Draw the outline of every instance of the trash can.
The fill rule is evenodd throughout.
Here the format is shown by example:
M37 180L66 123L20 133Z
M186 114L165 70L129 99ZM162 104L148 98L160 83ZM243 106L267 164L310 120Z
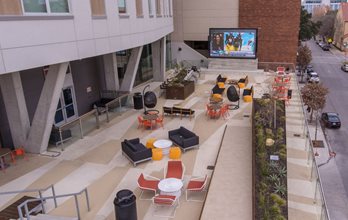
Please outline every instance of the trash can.
M139 109L143 109L143 98L141 93L139 92L135 92L137 93L134 93L133 97L134 109L139 110Z
M289 89L288 92L288 99L291 99L292 97L292 90Z
M115 210L116 220L137 220L136 198L132 191L131 191L127 189L123 189L125 190L121 190L116 194L116 198L114 200L114 204Z

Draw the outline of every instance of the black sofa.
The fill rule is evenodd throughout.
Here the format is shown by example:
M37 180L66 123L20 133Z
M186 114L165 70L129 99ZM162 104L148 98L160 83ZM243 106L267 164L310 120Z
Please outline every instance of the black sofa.
M122 143L121 141L122 149L122 154L128 158L133 164L135 166L139 163L152 159L152 151L151 149L147 149L142 143L141 144L139 138L137 138L129 140L125 139Z
M212 94L221 94L222 95L225 89L226 88L219 88L219 86L217 85L215 85L212 90Z
M195 147L199 147L199 138L196 134L189 130L181 126L180 128L173 130L169 131L168 134L170 140L172 141L181 148L184 152Z

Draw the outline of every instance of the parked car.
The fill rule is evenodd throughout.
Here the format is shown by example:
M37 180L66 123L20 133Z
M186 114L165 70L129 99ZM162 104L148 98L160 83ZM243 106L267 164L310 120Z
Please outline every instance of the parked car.
M306 72L309 73L314 72L313 66L312 65L308 65L306 69Z
M323 114L322 112L321 120L324 126L330 128L340 128L341 126L341 122L338 113L330 112L324 112Z
M324 47L322 46L327 45L323 42L321 42L318 44L320 47Z
M326 44L322 46L322 50L327 51L331 50L330 49L330 46Z
M346 72L348 72L348 63L344 63L341 65L341 69Z
M308 73L307 71L307 82L310 83L319 83L320 81L319 76L316 72L312 72Z

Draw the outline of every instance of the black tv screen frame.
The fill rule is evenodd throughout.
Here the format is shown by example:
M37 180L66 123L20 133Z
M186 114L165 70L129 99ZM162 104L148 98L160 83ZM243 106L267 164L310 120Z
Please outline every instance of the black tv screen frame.
M257 59L258 32L258 28L209 28L209 35L208 39L209 43L209 57L212 58L242 59ZM221 40L217 40L218 37Z

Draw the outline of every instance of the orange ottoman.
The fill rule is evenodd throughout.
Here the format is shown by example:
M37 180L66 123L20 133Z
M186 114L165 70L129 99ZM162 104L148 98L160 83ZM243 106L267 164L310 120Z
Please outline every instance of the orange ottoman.
M163 158L162 149L158 148L154 148L153 150L152 148L152 160L161 160Z
M151 149L149 148L153 149L154 147L153 143L157 140L154 138L149 138L146 143L146 148Z
M239 88L245 88L245 83L238 83Z
M170 148L169 157L171 159L180 159L181 157L181 149L178 147L172 147Z
M252 96L250 95L245 96L243 98L244 102L252 102Z

